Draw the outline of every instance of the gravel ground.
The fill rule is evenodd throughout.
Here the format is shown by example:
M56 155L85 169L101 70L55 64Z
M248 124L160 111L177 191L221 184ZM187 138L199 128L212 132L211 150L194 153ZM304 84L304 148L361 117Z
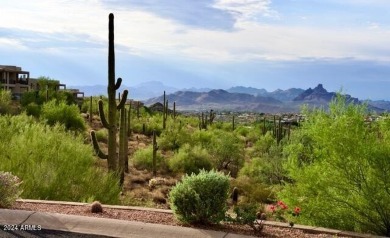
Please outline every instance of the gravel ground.
M90 213L90 206L59 205L53 204L46 204L23 202L16 202L12 209L36 211L56 213L77 215L115 219L137 221L149 223L154 223L177 226L189 226L179 223L175 218L173 214L168 213L134 210L129 210L106 208L103 207L103 213L98 214ZM300 230L291 228L284 228L268 226L266 224L260 236L263 237L308 237L320 238L329 237L334 237L333 235L325 234L311 234L305 233ZM223 224L219 225L195 226L198 228L209 229L255 236L255 234L251 227L244 225Z

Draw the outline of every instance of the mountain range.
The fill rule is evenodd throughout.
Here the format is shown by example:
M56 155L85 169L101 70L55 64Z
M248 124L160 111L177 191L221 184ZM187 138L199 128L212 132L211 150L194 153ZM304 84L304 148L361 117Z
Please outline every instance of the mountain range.
M186 89L180 89L166 86L162 83L157 81L148 82L132 87L122 86L120 92L125 89L129 90L130 96L133 99L144 101L145 105L149 106L158 102L163 102L163 91L166 91L166 98L170 103L170 108L175 101L177 110L194 110L198 111L214 109L214 110L237 111L245 111L275 113L288 112L299 112L302 105L305 104L311 107L327 107L329 102L336 96L336 92L328 92L320 83L314 88L305 89L295 88L284 90L279 89L269 93L266 89L259 89L251 87L236 86L225 90L221 89L211 89L207 88L199 89L194 88ZM93 86L76 86L79 90L84 92L86 96L93 95L106 95L107 86L99 85ZM370 110L373 110L377 112L390 111L390 101L366 101ZM364 102L349 95L345 95L348 102L359 103Z

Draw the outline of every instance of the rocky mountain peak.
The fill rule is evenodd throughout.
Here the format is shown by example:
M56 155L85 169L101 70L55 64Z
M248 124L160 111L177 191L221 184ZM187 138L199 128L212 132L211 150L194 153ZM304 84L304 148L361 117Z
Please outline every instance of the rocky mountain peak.
M330 101L335 95L335 93L333 92L329 92L324 88L322 84L318 84L314 89L309 88L303 92L294 99L294 101Z
M325 89L324 88L322 84L318 84L313 90L313 92L323 94L325 94L329 92Z

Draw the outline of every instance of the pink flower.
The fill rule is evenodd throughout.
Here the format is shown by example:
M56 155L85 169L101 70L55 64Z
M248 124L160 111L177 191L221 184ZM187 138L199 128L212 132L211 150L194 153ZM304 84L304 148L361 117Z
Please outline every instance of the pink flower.
M297 207L295 207L294 212L294 213L298 215L301 211L301 208Z
M276 208L277 207L273 205L269 205L268 208L268 210L272 211L270 212L275 212Z

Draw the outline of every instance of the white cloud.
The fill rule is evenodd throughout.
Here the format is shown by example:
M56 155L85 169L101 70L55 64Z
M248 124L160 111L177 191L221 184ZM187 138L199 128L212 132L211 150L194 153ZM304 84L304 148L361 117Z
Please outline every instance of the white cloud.
M232 61L241 61L257 59L280 60L293 60L303 58L343 58L350 57L359 59L390 60L390 47L388 43L390 36L390 31L383 28L373 30L367 28L339 29L335 28L321 29L313 27L304 27L260 24L253 20L258 15L274 14L271 9L269 0L218 0L214 6L230 12L237 18L236 31L222 31L189 27L144 11L109 9L100 4L98 0L74 1L59 1L49 0L17 2L13 0L5 0L0 17L0 27L5 28L31 31L48 34L60 33L69 35L69 39L81 39L86 42L97 42L106 45L108 15L111 11L115 13L115 35L116 43L129 49L128 53L151 57L158 55L164 57L176 57L217 62ZM21 49L26 49L21 40L14 43ZM8 45L14 40L7 38ZM46 50L53 52L52 46ZM34 36L29 35L31 42Z
M277 13L270 8L271 0L217 0L213 7L227 11L233 15L238 21L245 21L256 20L259 16L272 17L277 17Z
M11 50L9 49L18 50L24 50L28 49L23 45L23 43L16 39L2 38L0 36L0 49Z

